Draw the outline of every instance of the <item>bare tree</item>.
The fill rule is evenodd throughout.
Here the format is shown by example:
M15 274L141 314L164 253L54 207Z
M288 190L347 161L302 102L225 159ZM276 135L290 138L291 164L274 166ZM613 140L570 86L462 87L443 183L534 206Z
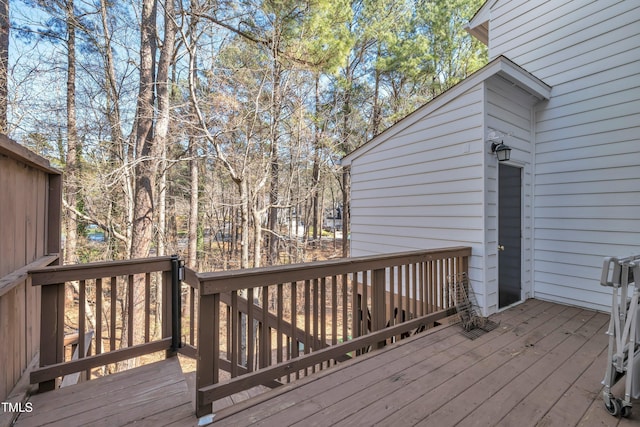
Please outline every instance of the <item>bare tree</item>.
M8 130L7 116L8 76L9 33L10 31L9 10L9 0L0 0L0 133L6 134Z
M67 106L66 110L67 116L67 149L64 179L64 187L67 205L75 207L77 203L79 173L77 160L78 140L76 117L76 27L74 7L74 0L66 0L65 7L67 34L67 85L66 98ZM77 262L78 219L74 210L67 210L66 217L65 262Z

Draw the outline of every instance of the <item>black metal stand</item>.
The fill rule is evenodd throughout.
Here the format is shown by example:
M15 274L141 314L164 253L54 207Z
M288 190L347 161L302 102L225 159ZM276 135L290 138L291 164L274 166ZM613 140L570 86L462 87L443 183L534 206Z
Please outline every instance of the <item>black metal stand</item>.
M172 267L172 299L171 297L172 305L171 304L172 312L172 339L171 350L175 352L182 347L181 336L181 282L184 277L184 261L179 259L178 255L172 255L171 259Z

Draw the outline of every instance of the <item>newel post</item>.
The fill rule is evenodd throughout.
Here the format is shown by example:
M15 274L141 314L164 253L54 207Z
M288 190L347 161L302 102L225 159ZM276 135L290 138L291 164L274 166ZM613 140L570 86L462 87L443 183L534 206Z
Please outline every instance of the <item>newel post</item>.
M373 271L372 280L372 331L377 331L386 327L386 270L384 269L377 269ZM377 348L380 348L384 346L384 342L377 343Z
M40 347L40 367L43 367L63 362L64 336L64 323L65 283L59 284L45 285L41 287L41 312ZM39 392L55 390L56 386L56 380L54 379L39 383Z
M208 294L204 294L201 281L199 289L198 314L198 327L197 331L198 337L196 376L196 416L199 418L212 413L212 405L199 390L202 388L219 382L219 354L220 341L219 337L220 321L220 293Z

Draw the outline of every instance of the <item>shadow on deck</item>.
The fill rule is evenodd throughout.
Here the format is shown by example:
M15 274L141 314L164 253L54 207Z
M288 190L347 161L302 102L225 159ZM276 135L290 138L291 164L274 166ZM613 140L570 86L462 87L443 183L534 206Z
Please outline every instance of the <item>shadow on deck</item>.
M604 409L601 392L606 363L608 314L536 300L529 300L490 318L501 323L498 328L472 341L462 336L458 325L442 326L249 399L224 409L215 410L214 425L364 425L485 426L508 425L634 426L640 422L640 401L634 401L634 411L629 419L612 418ZM190 390L175 357L126 372L31 397L33 412L19 416L17 426L54 425L120 425L187 426L197 424L192 401L194 390ZM617 384L613 391L617 395L624 394L623 384Z

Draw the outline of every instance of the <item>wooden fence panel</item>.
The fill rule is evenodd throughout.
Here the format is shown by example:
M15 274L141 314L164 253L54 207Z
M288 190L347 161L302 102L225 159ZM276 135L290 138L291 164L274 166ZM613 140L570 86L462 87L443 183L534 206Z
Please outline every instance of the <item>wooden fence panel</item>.
M60 205L56 197L61 194L60 172L50 167L48 161L34 154L5 136L0 134L0 343L0 364L3 368L0 374L0 400L4 400L21 377L39 350L40 330L40 290L32 287L27 275L28 268L42 267L51 263L57 263L60 250L60 220Z

